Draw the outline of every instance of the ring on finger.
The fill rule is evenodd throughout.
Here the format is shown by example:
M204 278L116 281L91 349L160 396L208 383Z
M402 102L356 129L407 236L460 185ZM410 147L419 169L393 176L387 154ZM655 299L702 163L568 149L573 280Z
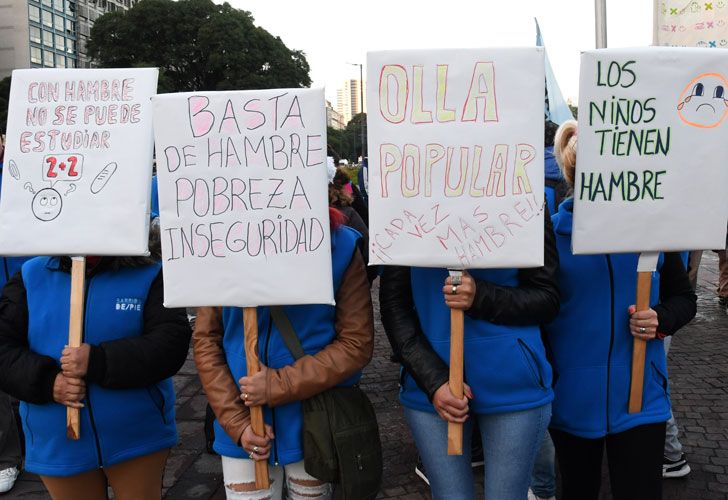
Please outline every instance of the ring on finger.
M258 446L254 446L253 449L253 453L258 453L259 449L259 447Z
M246 392L243 393L243 398L244 400L248 400L249 396L250 395Z
M452 285L452 289L451 293L452 295L456 295L457 293L458 285Z
M645 327L641 327L640 326L639 331L641 334L645 334L646 333L646 329Z

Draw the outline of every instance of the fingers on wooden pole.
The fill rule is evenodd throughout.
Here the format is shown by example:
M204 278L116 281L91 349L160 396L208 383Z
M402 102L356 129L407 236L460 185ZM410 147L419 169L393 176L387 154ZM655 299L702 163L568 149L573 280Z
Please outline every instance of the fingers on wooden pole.
M83 339L84 302L85 298L85 274L86 262L85 257L73 257L71 271L71 287L68 346L73 347L80 347ZM67 435L68 439L77 440L80 438L80 410L77 408L67 408Z
M245 346L248 375L253 375L258 372L260 368L257 352L258 339L257 310L255 307L245 307L243 311ZM268 489L270 485L268 470L267 461L255 461L255 481L257 489ZM256 407L250 407L251 427L256 436L265 436L265 428L262 407L258 406Z
M449 386L451 391L456 398L462 399L464 393L463 380L464 363L463 359L464 355L464 314L462 310L451 309L451 336ZM448 422L448 455L462 455L463 433L463 424L459 423Z
M632 364L630 394L628 408L629 414L638 413L642 411L644 376L646 349L647 342L641 339L634 338ZM641 311L649 309L650 305L651 283L651 272L638 272L636 310Z

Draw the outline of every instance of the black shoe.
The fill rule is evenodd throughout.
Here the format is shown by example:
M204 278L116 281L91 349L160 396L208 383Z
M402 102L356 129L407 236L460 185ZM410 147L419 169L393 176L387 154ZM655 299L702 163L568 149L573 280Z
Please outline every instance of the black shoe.
M418 454L417 463L415 469L415 471L416 475L420 477L429 487L430 483L427 477L425 469L420 456Z
M691 471L683 452L678 460L674 461L671 460L666 457L663 458L663 478L679 478L687 476Z
M471 454L471 465L473 468L485 465L484 464L484 458L482 444L479 439L475 439L472 441Z
M728 297L719 296L719 305L724 308L728 306Z

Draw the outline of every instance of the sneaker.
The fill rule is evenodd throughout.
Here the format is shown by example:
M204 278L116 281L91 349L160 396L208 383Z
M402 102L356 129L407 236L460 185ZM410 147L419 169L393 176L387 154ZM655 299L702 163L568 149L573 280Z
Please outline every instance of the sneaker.
M542 497L535 495L531 489L529 487L528 494L528 500L556 500L555 496L546 497Z
M0 493L5 493L11 490L14 485L16 480L20 474L19 469L15 467L11 467L0 471Z
M689 474L691 470L686 460L684 452L677 461L673 461L664 456L663 460L663 478L679 478L684 477Z
M429 480L428 480L424 466L421 459L418 454L418 456L417 463L415 468L415 472L417 476L419 476L429 487L430 483Z

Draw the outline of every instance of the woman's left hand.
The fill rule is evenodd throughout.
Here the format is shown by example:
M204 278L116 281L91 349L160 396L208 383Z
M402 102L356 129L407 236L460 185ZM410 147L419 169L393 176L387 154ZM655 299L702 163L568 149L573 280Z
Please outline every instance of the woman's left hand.
M643 311L636 311L635 305L631 305L628 309L630 317L629 325L631 334L635 337L646 341L654 339L656 337L658 324L658 319L657 312L651 308Z
M267 396L267 367L261 363L259 372L251 376L246 376L239 379L240 389L241 393L240 397L248 407L255 406L261 406L268 403Z
M463 272L461 284L457 285L452 285L452 278L448 277L445 281L445 285L442 289L446 305L452 309L468 310L472 306L476 291L476 287L475 280L465 271Z
M77 378L84 378L86 375L88 370L90 354L90 345L85 343L76 348L66 346L62 352L61 361L61 366L63 373L66 377Z

